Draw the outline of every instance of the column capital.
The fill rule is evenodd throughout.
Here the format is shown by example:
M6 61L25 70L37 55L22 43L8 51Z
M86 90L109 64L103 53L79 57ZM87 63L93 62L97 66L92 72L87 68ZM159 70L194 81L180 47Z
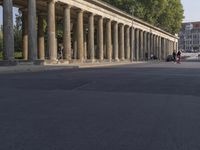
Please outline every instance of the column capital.
M134 30L136 28L133 26L131 26L130 29Z
M97 14L95 14L91 12L89 12L88 15L92 17L93 17Z
M103 18L108 22L112 20L109 18Z
M79 13L83 13L84 11L84 10L79 8L77 11Z
M99 19L104 19L104 17L99 15L97 15L95 16Z
M120 27L123 26L125 25L122 23L118 23Z
M129 25L125 25L125 28L130 28L130 26Z
M118 25L119 23L118 22L114 20L113 22L112 20L113 23Z
M63 7L69 9L72 7L71 5L67 4L63 4Z

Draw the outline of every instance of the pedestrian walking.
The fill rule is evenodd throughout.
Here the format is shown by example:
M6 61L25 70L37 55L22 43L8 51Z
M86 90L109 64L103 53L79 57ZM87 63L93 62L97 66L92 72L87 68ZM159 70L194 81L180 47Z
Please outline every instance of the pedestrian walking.
M178 50L177 57L177 63L179 63L180 65L181 54L180 50L179 52Z
M145 60L148 61L148 52L146 52L145 55Z
M176 62L176 54L175 49L172 54L174 62Z

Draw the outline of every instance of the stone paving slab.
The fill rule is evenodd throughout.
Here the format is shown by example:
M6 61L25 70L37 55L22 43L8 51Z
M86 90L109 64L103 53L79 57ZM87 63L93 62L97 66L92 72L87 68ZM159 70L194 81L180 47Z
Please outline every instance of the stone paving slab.
M42 71L55 70L60 70L70 68L68 69L75 68L79 68L76 66L61 66L63 67L59 66L43 66L27 65L20 65L18 66L14 66L0 67L0 74L5 73L14 73L29 72L38 72Z
M183 63L181 64L148 62L148 64L134 64L121 66L117 67L96 69L80 69L45 72L31 73L7 74L0 74L0 144L0 150L199 150L200 144L200 96L199 87L200 73L199 64ZM194 69L182 69L183 66L190 67L197 67Z
M84 63L66 64L55 64L37 65L26 65L8 66L1 66L0 69L0 74L5 73L11 73L30 72L36 72L45 71L58 70L71 69L78 68L82 69L87 68L91 68L114 67L122 66L138 68L138 67L147 68L175 68L179 69L184 68L189 68L187 69L193 68L200 69L200 62L181 62L181 64L179 64L172 62L164 62L154 61L150 61L148 62L128 62L110 63L106 63L108 62L102 63Z
M90 68L107 67L118 66L123 65L138 64L145 63L143 62L133 62L135 63L127 62L119 63L121 62L117 63L85 63L67 64L52 64L40 65L28 65L22 64L24 65L10 66L1 66L0 69L0 74L5 73L12 73L29 72L36 72L52 70L61 70L65 69L82 68Z

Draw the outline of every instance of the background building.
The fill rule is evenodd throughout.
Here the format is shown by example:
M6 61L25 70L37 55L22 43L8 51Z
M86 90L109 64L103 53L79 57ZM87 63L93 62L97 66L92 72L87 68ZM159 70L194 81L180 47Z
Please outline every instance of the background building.
M182 28L179 34L180 39L179 40L179 49L182 50L186 51L187 52L200 52L200 22L187 22L182 24Z

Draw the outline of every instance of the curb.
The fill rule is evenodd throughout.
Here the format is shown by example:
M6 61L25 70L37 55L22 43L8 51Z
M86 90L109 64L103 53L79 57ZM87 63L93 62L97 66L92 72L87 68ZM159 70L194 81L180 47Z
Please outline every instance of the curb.
M0 74L18 73L38 72L51 71L59 70L72 69L78 69L95 68L113 67L127 65L132 65L143 64L147 62L124 62L122 63L99 63L81 64L48 64L43 66L35 65L24 65L10 66L6 66L0 67Z

